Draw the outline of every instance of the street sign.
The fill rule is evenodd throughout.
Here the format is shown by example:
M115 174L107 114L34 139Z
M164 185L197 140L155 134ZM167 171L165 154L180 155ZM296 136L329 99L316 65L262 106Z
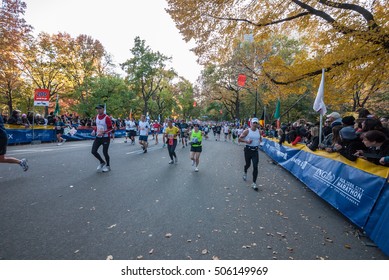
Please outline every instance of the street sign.
M35 89L34 96L34 106L49 106L50 91L47 89Z

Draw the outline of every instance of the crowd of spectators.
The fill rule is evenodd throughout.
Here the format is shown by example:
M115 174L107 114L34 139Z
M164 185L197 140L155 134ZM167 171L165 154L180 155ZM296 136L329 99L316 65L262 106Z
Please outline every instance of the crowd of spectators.
M322 138L319 140L320 123L311 123L301 119L293 123L284 124L278 129L273 125L267 125L264 131L265 135L278 138L281 145L286 141L292 145L299 143L304 144L313 151L320 149L329 153L339 153L350 161L354 161L358 158L363 158L374 163L389 166L389 116L378 117L373 115L366 109L359 110L357 119L351 115L342 116L337 112L333 112L327 115L322 130Z

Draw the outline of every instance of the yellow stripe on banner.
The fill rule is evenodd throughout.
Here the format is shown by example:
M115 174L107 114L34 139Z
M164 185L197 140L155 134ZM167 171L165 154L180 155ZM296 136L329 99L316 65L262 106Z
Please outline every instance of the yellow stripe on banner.
M23 125L18 125L4 124L5 129L19 129L17 130L27 129L31 130L32 128L37 129L46 129L50 130L54 128L54 126L50 125L36 125L28 127L27 128Z
M334 152L335 153L329 153L325 151L321 150L313 151L309 149L306 145L302 144L297 144L294 146L284 141L283 145L291 148L305 151L316 155L334 160L340 162L369 173L386 179L389 178L389 167L378 165L361 158L359 158L355 161L351 161L344 157L338 153ZM274 139L266 138L267 139L278 143L278 141L274 141Z

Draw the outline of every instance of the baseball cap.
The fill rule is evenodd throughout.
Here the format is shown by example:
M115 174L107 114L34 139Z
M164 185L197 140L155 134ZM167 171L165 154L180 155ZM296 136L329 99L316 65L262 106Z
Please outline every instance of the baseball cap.
M251 123L259 123L259 122L258 118L252 118Z
M104 107L104 105L99 104L94 108L97 109L103 109Z
M327 118L333 117L331 118L337 119L341 118L340 114L337 112L332 112L331 114L327 115Z

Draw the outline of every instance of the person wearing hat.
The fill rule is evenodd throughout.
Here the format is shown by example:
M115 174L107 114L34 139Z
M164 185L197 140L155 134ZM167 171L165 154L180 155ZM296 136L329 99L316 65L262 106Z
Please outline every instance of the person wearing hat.
M332 112L331 114L327 115L326 123L327 122L329 122L331 124L331 128L332 128L337 125L341 125L342 123L342 119L339 113L337 112Z
M259 126L259 122L258 118L253 118L250 123L250 127L243 131L243 132L239 138L238 141L246 144L244 150L245 164L244 169L243 180L246 181L247 179L247 171L250 166L252 160L253 168L253 179L252 188L256 191L258 191L258 186L257 188L256 182L258 174L258 168L259 156L258 151L260 143L262 139L258 126Z
M93 143L91 153L98 159L100 163L97 168L97 172L108 172L111 170L110 165L110 158L108 152L109 147L110 143L110 135L113 129L112 122L110 117L104 113L104 105L98 105L94 108L97 110L96 122L96 126L92 132L92 136L96 136L96 137ZM98 152L99 146L103 146L103 153L105 158L105 162L101 156Z
M355 118L351 116L342 119L343 127L339 132L340 138L340 142L334 146L334 150L338 152L349 160L354 162L358 157L354 154L359 150L366 150L366 146L362 142L362 141L358 136L354 128L354 124Z
M24 159L24 158L20 160L16 158L11 157L7 157L6 155L8 140L8 136L4 126L4 122L1 113L0 115L0 163L18 164L22 167L24 171L27 171L29 167L26 159Z
M17 110L13 110L11 115L7 122L8 124L15 125L22 125L22 121L20 115L21 111Z

